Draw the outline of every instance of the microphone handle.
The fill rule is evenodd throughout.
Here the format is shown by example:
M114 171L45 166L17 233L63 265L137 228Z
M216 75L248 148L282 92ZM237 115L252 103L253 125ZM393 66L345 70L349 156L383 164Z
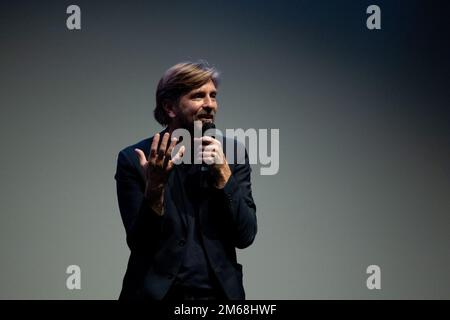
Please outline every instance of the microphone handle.
M200 170L202 173L202 185L207 186L207 179L206 179L209 172L209 165L208 165L202 161L202 164ZM209 129L215 129L215 124L213 123L207 123L203 125L202 130L203 135L205 131ZM210 137L214 138L216 137L212 136Z

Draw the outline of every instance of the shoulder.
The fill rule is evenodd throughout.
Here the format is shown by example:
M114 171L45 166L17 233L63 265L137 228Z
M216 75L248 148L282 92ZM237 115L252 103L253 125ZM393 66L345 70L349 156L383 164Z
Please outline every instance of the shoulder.
M154 136L147 138L126 147L122 149L119 153L119 158L122 156L135 159L137 160L137 158L135 155L135 149L139 149L143 151L146 157L148 157L150 150L151 144L153 140ZM166 131L167 133L167 128L158 133L162 136Z
M240 148L245 150L245 146L241 141L241 140L234 136L224 136L226 135L222 136L222 140L221 142L225 151L228 149L234 148L232 149L235 150L235 151Z
M125 166L130 165L135 166L139 166L138 158L136 155L135 149L139 149L143 151L147 158L150 151L150 148L153 137L149 137L126 147L119 151L117 159L118 166Z
M119 155L122 154L126 156L133 155L135 154L135 149L139 149L143 151L147 156L150 150L150 146L153 139L153 137L151 137L142 140L126 147L121 150L120 149Z
M135 177L140 175L140 166L138 158L135 151L136 148L140 149L148 156L149 151L151 143L154 137L152 137L140 141L126 147L119 151L117 158L117 165L115 177L116 180L125 180L131 177Z
M224 136L222 143L224 152L227 158L227 161L233 170L235 165L244 165L248 164L248 157L246 148L245 144L235 137L231 136Z

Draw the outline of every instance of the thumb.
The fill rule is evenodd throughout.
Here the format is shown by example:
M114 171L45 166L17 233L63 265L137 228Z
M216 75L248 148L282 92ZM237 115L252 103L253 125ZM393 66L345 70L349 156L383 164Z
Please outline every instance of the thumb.
M136 148L135 150L134 148L134 150L138 157L140 165L143 167L144 167L147 162L144 152L141 150Z
M178 165L182 163L183 157L185 151L185 147L186 146L182 145L179 150L174 157L170 160L169 161L168 166L168 170L171 170L173 166L174 165Z

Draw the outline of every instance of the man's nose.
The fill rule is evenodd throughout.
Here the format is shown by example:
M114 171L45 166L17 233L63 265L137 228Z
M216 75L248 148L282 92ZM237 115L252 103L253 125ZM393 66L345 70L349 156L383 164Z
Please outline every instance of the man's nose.
M204 108L208 113L212 111L216 111L217 105L211 98L212 97L206 96L203 103L203 110Z

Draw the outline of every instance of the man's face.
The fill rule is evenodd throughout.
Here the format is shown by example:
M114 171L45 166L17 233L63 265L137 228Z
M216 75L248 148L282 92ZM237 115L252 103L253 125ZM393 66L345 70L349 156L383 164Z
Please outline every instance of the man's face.
M210 80L202 86L180 97L179 102L172 110L173 117L172 118L173 128L184 128L190 131L193 130L194 120L200 120L204 123L209 122L214 122L218 106L216 100L217 90L212 80Z

